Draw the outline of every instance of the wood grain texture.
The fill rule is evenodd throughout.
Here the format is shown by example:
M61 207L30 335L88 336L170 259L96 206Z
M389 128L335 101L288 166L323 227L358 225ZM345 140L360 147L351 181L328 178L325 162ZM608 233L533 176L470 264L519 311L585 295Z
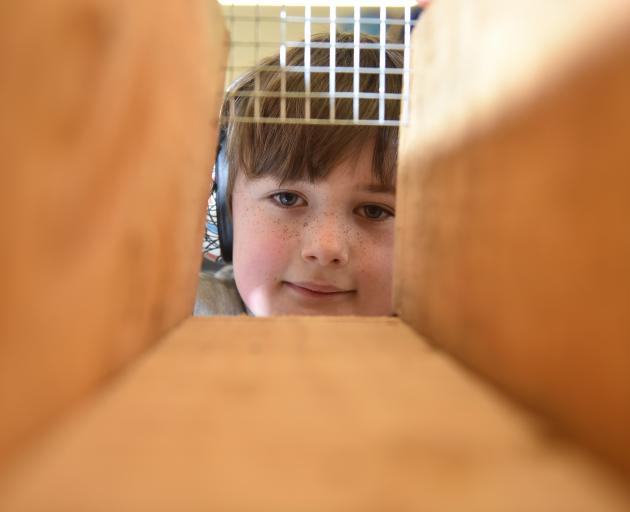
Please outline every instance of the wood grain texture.
M403 132L399 176L396 301L400 316L418 331L553 420L630 471L630 191L630 3L619 1L485 1L464 3L446 0L435 4L415 30L410 126Z
M213 2L198 1L48 0L35 3L7 0L0 6L0 161L0 287L0 460L30 432L44 425L50 417L80 397L191 313L199 265L205 201L210 187L210 166L215 148L217 114L223 83L224 31L219 7Z
M240 318L191 318L88 403L84 409L41 439L0 486L0 510L15 512L45 510L138 511L197 510L246 511L402 511L423 510L601 512L629 510L630 497L612 477L533 417L526 415L430 345L397 319L303 318Z

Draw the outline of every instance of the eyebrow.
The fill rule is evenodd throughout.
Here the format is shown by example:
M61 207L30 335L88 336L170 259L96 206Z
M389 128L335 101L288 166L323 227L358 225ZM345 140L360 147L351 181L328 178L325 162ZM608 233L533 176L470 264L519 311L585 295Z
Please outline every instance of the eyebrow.
M366 192L377 193L396 194L396 189L395 185L378 183L373 182L369 183L362 184L357 187L359 191ZM290 184L307 183L313 183L307 180L295 180L287 179L280 182L283 183Z
M375 183L369 183L371 184L366 184L359 187L359 190L367 192L378 193L384 193L395 194L396 190L394 185Z

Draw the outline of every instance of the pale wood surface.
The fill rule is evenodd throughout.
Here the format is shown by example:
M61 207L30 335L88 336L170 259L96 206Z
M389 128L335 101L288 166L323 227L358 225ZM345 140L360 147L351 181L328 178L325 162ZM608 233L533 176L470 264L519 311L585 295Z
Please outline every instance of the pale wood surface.
M295 318L265 319L241 318L190 318L96 396L82 411L52 430L35 445L0 488L0 510L14 512L44 510L83 511L288 511L513 511L587 512L628 511L630 499L611 475L555 435L542 422L522 412L430 345L397 319Z
M198 0L139 1L113 0L46 0L36 3L6 0L0 9L0 162L0 419L0 460L28 434L40 426L191 313L196 284L205 204L210 185L210 170L216 143L216 122L223 81L224 32L220 9L215 3Z
M626 1L558 1L482 0L474 2L437 1L415 29L410 127L403 131L399 176L396 288L398 312L406 322L520 399L560 422L567 430L630 470L630 99L630 3Z

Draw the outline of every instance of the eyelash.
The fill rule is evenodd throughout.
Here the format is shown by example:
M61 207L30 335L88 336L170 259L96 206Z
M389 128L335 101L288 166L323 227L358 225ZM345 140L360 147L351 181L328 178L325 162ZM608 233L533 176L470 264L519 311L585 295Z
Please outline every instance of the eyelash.
M367 215L361 215L365 218L371 221L381 222L391 217L394 217L394 212L386 208L379 205L371 204L367 204L359 207L355 210L364 210L368 208L376 208L380 211L378 217L371 217Z
M362 211L359 215L369 221L377 222L381 222L396 215L388 208L375 204L364 204L354 209L355 212ZM306 201L299 195L293 192L284 191L272 194L270 198L274 203L277 206L283 209L290 209L300 207L306 205ZM366 208L376 208L380 211L378 217L372 217L366 214ZM295 203L289 205L283 204L280 198L283 196L290 196L291 198L295 198ZM300 201L302 201L302 204L294 204Z
M291 196L298 200L302 200L305 205L306 201L297 194L292 192L282 191L284 192L278 192L271 195L270 197L278 207L285 209L288 209L298 207L294 204L288 205L283 204L280 199L280 196ZM301 206L303 205L298 205Z

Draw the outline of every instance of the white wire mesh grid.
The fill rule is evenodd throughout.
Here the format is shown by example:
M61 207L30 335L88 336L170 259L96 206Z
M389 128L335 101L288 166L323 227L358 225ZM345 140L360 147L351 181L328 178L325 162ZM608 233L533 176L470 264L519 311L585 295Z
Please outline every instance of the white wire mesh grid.
M417 14L416 2L371 1L348 1L349 5L339 6L334 3L327 5L317 2L269 3L226 1L222 1L224 14L231 37L226 79L227 91L234 80L260 62L262 58L274 54L279 55L278 65L258 66L259 72L280 72L281 82L280 90L262 90L258 72L253 90L236 92L237 97L254 97L253 115L237 115L232 105L224 114L224 120L263 123L386 125L406 124L408 119L408 94L410 75L410 38ZM272 117L261 115L260 106L261 98L279 98L280 104L279 114ZM361 50L376 49L380 53L379 66L360 67ZM378 92L364 92L360 90L360 76L375 73L379 78ZM378 118L364 118L361 113L361 100L378 100ZM336 117L335 102L341 99L352 101L352 115L350 119ZM313 49L329 49L329 64L325 66L311 65L311 53ZM327 98L329 107L325 118L311 116L311 102ZM304 91L286 90L287 76L293 73L303 74ZM303 116L287 116L287 102L288 98L304 100ZM403 68L387 67L385 61L388 50L402 51ZM329 87L327 91L315 91L311 89L311 79L316 74L327 74ZM337 77L343 73L353 76L353 91L336 91ZM386 90L386 76L393 74L402 75L402 91L391 92ZM336 66L336 55L339 50L351 50L354 58L352 66ZM287 64L287 53L296 48L303 49L303 65ZM386 102L400 101L400 118L393 119L386 117ZM340 42L338 34L351 32L354 36L352 41ZM361 34L366 32L376 37L376 42L361 42ZM314 34L328 34L328 41L320 42L313 39Z

